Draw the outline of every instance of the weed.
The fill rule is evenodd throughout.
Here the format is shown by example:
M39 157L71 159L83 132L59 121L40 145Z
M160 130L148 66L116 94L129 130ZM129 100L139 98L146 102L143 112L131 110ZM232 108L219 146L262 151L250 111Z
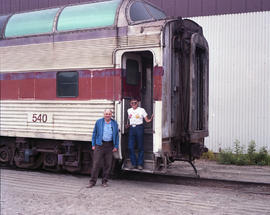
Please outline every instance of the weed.
M223 164L245 165L270 165L270 156L267 151L266 147L262 147L258 153L256 151L256 144L254 140L250 141L249 145L248 146L247 154L244 153L244 147L241 146L239 140L235 140L234 145L234 150L233 152L230 148L225 150L221 150L221 151L217 157L217 162Z
M236 150L234 150L237 155L239 154L243 154L243 148L240 144L240 141L239 140L235 140L234 145L234 149Z
M214 151L209 150L208 151L203 153L201 157L203 159L214 161L216 160L216 155L212 152Z
M248 146L248 154L249 164L252 165L256 163L255 161L256 153L256 144L254 140L250 141L250 142Z
M217 161L222 164L231 164L235 163L235 157L231 149L226 149L228 150L221 150L221 152L219 154Z
M258 165L268 165L269 157L268 153L265 147L262 147L259 152L260 153L255 154L255 163Z

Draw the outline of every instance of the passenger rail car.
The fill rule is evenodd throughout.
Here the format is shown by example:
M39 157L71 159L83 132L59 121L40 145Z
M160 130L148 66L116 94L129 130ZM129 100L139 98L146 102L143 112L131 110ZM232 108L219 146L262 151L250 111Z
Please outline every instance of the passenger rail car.
M90 143L95 120L103 116L103 109L108 108L113 109L113 116L119 124L120 148L115 158L122 163L121 168L128 170L130 163L127 150L127 141L128 131L125 127L130 98L136 97L149 114L154 114L154 119L152 123L145 125L144 143L145 151L145 167L143 171L154 172L166 171L168 164L176 160L192 161L200 156L205 149L203 140L208 134L208 46L201 27L191 20L179 18L166 18L165 13L155 6L143 0L106 0L26 12L0 16L0 67L1 91L0 160L1 164L33 169L40 167L51 171L66 170L72 172L91 173L92 153Z

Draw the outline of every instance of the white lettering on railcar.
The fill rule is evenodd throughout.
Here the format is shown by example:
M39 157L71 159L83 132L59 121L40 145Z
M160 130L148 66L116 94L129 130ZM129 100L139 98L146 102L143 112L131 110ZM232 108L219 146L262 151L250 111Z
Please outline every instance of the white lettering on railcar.
M36 113L28 113L28 123L52 123L53 121L53 115L50 113L38 113L34 112Z

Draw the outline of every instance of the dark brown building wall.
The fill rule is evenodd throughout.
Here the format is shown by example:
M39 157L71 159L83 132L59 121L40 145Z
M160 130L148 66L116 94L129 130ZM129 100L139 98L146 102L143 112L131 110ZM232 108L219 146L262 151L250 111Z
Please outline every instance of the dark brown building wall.
M164 10L169 16L180 16L185 17L200 16L215 15L219 14L240 13L262 11L270 11L270 0L148 0ZM30 10L44 8L60 6L67 4L89 2L89 0L0 0L0 15L1 15Z

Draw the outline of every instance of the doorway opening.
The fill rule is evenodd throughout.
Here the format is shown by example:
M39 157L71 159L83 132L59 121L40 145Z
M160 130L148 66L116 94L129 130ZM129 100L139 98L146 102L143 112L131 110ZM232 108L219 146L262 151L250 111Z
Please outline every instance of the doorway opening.
M127 52L123 54L122 59L122 88L123 110L123 114L124 118L122 123L127 124L128 122L127 110L130 108L130 100L135 97L139 102L139 106L145 109L147 113L149 118L150 118L153 112L153 56L152 52L148 51L141 51L139 52ZM147 160L152 160L153 150L153 126L152 122L147 124L144 120L144 152L145 168ZM122 137L122 143L121 145L123 158L128 160L129 156L128 149L128 130L126 127L124 133ZM135 148L136 150L136 143Z

